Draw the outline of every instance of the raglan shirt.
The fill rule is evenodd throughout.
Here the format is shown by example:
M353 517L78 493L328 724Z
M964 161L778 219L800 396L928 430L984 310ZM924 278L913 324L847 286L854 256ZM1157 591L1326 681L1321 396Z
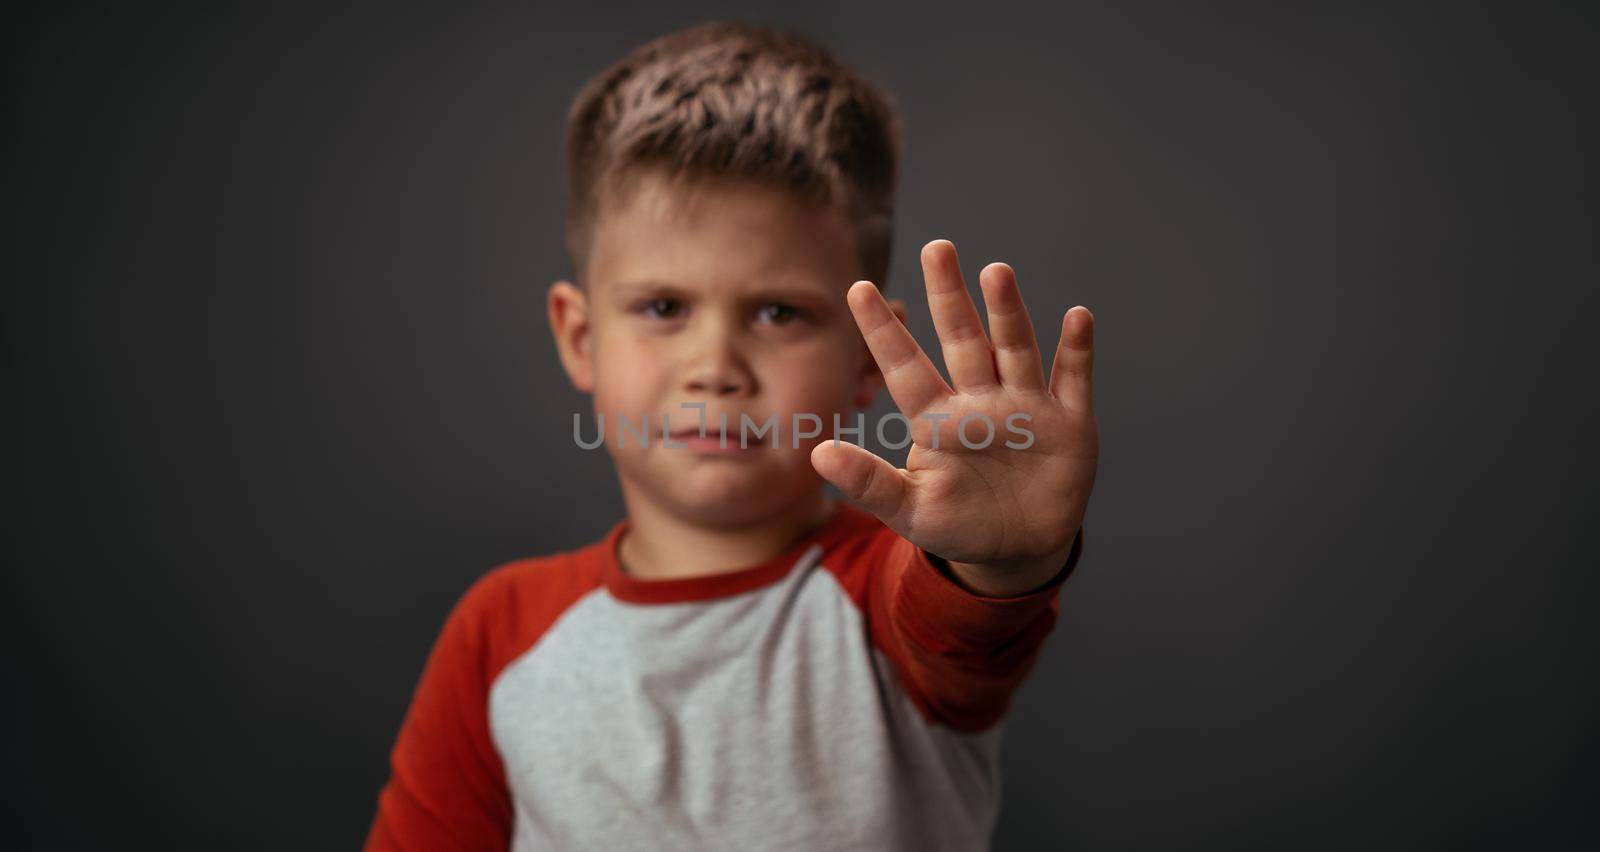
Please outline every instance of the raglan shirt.
M620 520L601 541L578 550L501 565L474 584L451 612L429 658L393 750L390 771L367 842L367 850L536 849L986 849L1000 806L999 733L1012 695L1031 668L1059 613L1059 589L1082 554L1081 530L1060 573L1024 597L977 596L952 580L945 565L860 510L841 503L830 520L776 558L726 574L644 581L623 571L616 550L628 523Z

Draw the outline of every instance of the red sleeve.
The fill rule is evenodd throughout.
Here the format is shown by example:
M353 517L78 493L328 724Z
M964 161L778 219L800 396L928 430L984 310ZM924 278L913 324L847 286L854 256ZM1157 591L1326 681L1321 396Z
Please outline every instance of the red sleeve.
M591 556L586 553L576 558L539 558L510 563L487 574L469 590L451 612L431 652L391 754L391 776L379 796L378 809L364 848L369 852L405 850L501 850L508 848L513 825L513 809L504 767L490 731L488 697L495 678L512 661L532 647L559 615L594 585Z
M497 578L492 574L475 584L451 612L429 657L391 755L391 775L379 798L378 812L365 846L366 850L504 850L509 843L512 811L502 763L489 735L487 699L492 676L484 604Z
M1081 529L1061 570L1043 586L1027 595L1005 598L983 596L967 590L950 577L948 566L885 527L873 537L865 552L852 555L867 564L854 573L860 593L874 642L895 666L903 684L925 719L965 731L984 731L1004 717L1013 694L1030 671L1059 614L1059 590L1080 559L1084 537Z

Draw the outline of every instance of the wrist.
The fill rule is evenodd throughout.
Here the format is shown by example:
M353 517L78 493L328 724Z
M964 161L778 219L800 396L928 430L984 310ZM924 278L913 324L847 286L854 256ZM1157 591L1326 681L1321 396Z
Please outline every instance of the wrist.
M1042 557L996 563L969 563L950 560L943 560L954 580L971 593L987 597L1019 597L1034 593L1046 587L1071 568L1081 547L1082 531L1081 526L1066 546L1057 552Z

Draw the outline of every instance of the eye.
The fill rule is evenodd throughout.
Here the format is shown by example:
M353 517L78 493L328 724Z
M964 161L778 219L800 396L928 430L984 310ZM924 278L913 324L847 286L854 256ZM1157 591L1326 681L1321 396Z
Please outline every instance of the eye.
M643 304L641 311L648 316L658 318L671 318L677 315L682 309L682 304L678 300L669 298L655 298Z
M758 310L758 316L762 319L775 325L783 325L791 323L801 317L801 310L793 306L781 303L771 303L763 306Z

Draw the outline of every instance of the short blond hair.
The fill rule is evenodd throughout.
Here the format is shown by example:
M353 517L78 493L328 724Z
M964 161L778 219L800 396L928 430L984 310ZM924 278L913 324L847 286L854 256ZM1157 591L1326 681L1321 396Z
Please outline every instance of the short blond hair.
M630 177L649 168L664 168L673 176L742 177L777 185L804 200L839 204L851 222L865 276L884 286L889 266L901 131L897 111L888 95L843 65L827 49L798 34L745 23L711 22L667 34L637 48L585 84L572 103L567 122L567 184L566 247L578 279L584 280L595 219L604 201L621 195Z

